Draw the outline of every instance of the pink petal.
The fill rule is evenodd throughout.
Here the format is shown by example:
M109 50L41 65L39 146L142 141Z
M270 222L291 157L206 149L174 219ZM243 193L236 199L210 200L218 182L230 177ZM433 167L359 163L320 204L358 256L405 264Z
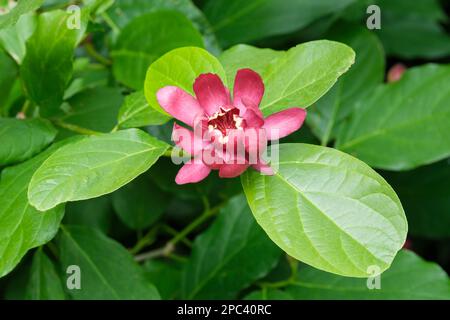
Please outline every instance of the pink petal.
M196 161L191 163L187 163L179 170L175 179L176 183L178 184L195 183L200 181L206 178L209 174L211 170L210 168L201 162Z
M172 134L172 139L175 143L178 146L190 154L195 155L201 151L205 145L201 137L194 135L194 132L179 125L174 123Z
M261 160L262 161L258 161L260 162L251 166L258 171L259 171L265 175L274 175L274 171L272 167L271 167L267 164Z
M231 178L236 177L240 175L247 169L249 165L247 164L225 164L220 167L219 172L219 176L223 178Z
M219 110L220 107L230 105L230 97L228 91L223 84L219 76L215 74L207 73L209 74L203 74L196 78L193 87L195 93L199 103L207 114L212 115Z
M164 110L175 118L185 123L190 126L193 126L195 118L200 114L204 113L204 112L200 105L194 97L187 93L183 90L175 86L167 86L160 89L157 93L157 100Z
M253 110L249 108L248 107L242 117L245 119L246 125L248 127L258 128L262 127L264 123L264 119L263 118L261 113L261 116L259 111L258 113Z
M259 74L254 71L250 69L242 69L237 72L235 79L233 94L233 104L240 109L246 109L244 108L249 105L258 108L264 94L264 85L262 80Z
M305 119L306 115L306 110L301 108L289 108L291 109L284 110L271 115L265 119L264 128L266 129L267 137L270 140L283 138L284 137L299 129L302 125Z

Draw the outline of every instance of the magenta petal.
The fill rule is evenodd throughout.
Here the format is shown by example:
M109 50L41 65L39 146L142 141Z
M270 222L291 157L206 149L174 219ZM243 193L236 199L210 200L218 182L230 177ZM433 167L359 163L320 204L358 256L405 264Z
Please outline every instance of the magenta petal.
M157 93L157 100L164 110L175 118L185 123L190 126L193 126L194 120L198 115L203 113L203 110L200 105L194 97L187 93L183 90L175 86L167 86L160 89Z
M219 172L219 176L223 178L231 178L236 177L240 175L247 169L249 165L247 164L225 164L220 167Z
M291 108L273 114L266 118L263 128L266 128L267 138L270 140L283 138L284 137L299 129L302 125L305 119L306 115L306 110L301 108Z
M271 167L267 164L261 161L258 163L251 166L258 171L259 171L265 175L274 175L274 171L272 167Z
M175 143L178 146L190 154L195 155L199 153L203 148L204 144L201 137L195 136L194 132L179 125L174 123L172 134L172 139Z
M247 127L258 128L262 127L264 123L264 119L262 117L262 113L261 115L253 110L253 109L248 108L245 112L242 117L245 119L246 125Z
M264 85L262 80L259 74L250 69L242 69L237 72L235 79L233 94L233 104L241 110L245 110L245 106L251 105L258 108L264 94Z
M230 106L230 97L228 91L223 84L219 76L215 74L207 73L209 74L203 74L196 78L193 87L195 93L198 101L208 115L212 115L219 110L220 107Z
M178 172L175 180L177 184L195 183L200 181L206 178L209 174L211 170L208 166L199 161L194 162L185 164Z

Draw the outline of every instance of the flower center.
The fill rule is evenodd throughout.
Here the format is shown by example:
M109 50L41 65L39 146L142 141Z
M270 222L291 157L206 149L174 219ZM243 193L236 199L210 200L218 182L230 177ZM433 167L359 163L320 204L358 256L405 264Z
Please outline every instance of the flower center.
M214 129L220 131L223 137L227 137L227 130L242 129L242 123L243 119L239 115L239 109L232 107L228 108L224 107L221 107L218 112L217 112L212 116L208 118L208 129L211 133Z

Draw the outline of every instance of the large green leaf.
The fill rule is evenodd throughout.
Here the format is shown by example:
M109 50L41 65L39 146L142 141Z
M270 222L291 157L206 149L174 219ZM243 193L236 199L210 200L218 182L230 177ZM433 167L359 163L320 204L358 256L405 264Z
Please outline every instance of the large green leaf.
M280 251L268 238L254 220L243 196L238 196L231 199L226 207L222 209L219 216L209 229L199 236L194 243L192 255L184 271L182 286L182 298L193 299L234 299L240 290L250 285L254 281L266 275L276 264L280 255Z
M65 300L65 295L62 283L53 263L41 249L39 249L34 254L26 290L26 298L33 300Z
M21 120L13 118L0 118L0 166L16 163L32 157L50 144L54 139L57 132L51 124L47 120L35 118L31 119Z
M60 253L60 260L62 269L65 270L72 265L77 265L80 269L80 280L81 290L76 289L68 290L70 295L75 299L105 299L109 300L116 299L159 299L159 294L153 285L147 281L144 275L143 269L135 262L127 250L115 241L109 238L97 230L79 226L64 226L58 238L58 246Z
M224 47L243 42L247 42L271 36L292 32L306 26L317 19L332 13L338 12L355 0L324 0L320 1L312 0L286 0L282 1L276 0L208 0L204 8L205 14L211 23L213 28Z
M450 98L450 65L436 65L430 64L411 69L405 73L400 81L379 87L373 94L362 103L358 104L359 108L355 112L352 118L338 136L336 145L339 149L352 154L371 165L378 168L393 170L405 170L444 159L450 155L450 106L448 102Z
M162 299L173 299L179 296L180 292L180 283L182 279L182 267L179 263L175 263L170 261L165 261L150 259L145 262L143 266L145 273L147 279L157 287Z
M442 161L431 165L418 168L414 170L405 172L383 172L384 177L389 181L397 192L405 209L409 225L409 233L416 236L431 238L446 238L450 237L450 163L448 158Z
M223 79L226 86L225 72L219 61L205 50L200 48L192 47L186 47L173 50L169 52L157 60L149 67L145 81L145 95L148 102L153 108L166 114L157 101L156 94L159 89L165 86L177 86L189 93L193 94L193 84L195 80L200 74L207 73L216 73Z
M157 221L169 204L169 199L166 193L160 189L151 181L149 177L145 175L142 175L130 183L124 186L115 192L112 197L114 209L123 223L132 229L139 230L145 229Z
M164 153L168 146L163 142L159 141L138 129L130 129L113 133L87 137L60 149L49 157L35 173L29 187L28 194L31 204L41 211L50 209L61 203L97 197L114 191L126 184L150 168L159 157Z
M39 8L42 4L44 0L20 0L14 8L7 14L0 17L0 29L6 28L15 24L23 14L33 11Z
M14 62L7 54L0 49L0 71L1 69L0 77L0 93L1 91L0 100L0 114L6 114L7 109L7 105L9 94L13 88L15 79L16 79L18 72L17 68Z
M186 17L177 11L159 11L139 16L131 21L121 32L114 49L111 54L114 60L113 67L113 71L117 80L134 89L142 89L144 85L144 81L146 72L151 63L164 54L171 50L179 47L192 46L203 47L203 41L200 34Z
M58 145L19 165L2 170L0 185L0 277L4 276L12 270L19 262L29 249L42 245L51 240L57 232L60 222L63 216L64 210L62 206L46 212L40 212L35 209L28 203L27 194L27 189L32 176L35 171L45 160L60 145Z
M84 29L71 29L66 26L67 21L70 14L64 11L51 11L40 15L38 21L37 26L35 31L28 41L26 47L26 54L21 67L21 74L24 87L27 94L31 100L41 107L41 113L45 115L53 114L59 107L62 101L65 89L71 77L73 62L74 49Z
M319 271L310 267L300 268L298 272L298 278L295 283L287 288L286 292L296 299L409 299L450 299L450 282L448 276L442 268L436 264L424 261L411 251L402 250L394 261L391 268L381 275L380 280L381 289L368 289L366 279L355 279L336 276L331 274ZM371 284L375 280L368 279Z
M119 111L118 120L118 124L120 128L124 128L141 127L151 125L159 125L165 123L171 118L157 111L153 108L149 106L147 102L143 91L139 91L134 93L133 93L126 97L124 102Z
M352 25L347 27L334 30L333 34L327 37L345 43L354 49L356 53L356 62L349 72L342 76L329 92L313 106L309 108L307 120L316 135L321 141L322 145L327 145L329 141L335 137L338 128L345 118L349 116L353 110L354 104L368 96L377 85L381 84L384 77L384 52L381 44L376 36L371 32L363 28L356 28Z
M382 271L386 270L405 241L407 230L407 222L400 202L395 193L382 177L364 163L344 153L329 148L305 144L281 144L280 149L280 160L272 165L279 170L274 176L264 176L258 172L249 170L242 177L242 182L246 196L255 218L273 241L291 256L322 270L346 276L366 277L369 266L376 265Z

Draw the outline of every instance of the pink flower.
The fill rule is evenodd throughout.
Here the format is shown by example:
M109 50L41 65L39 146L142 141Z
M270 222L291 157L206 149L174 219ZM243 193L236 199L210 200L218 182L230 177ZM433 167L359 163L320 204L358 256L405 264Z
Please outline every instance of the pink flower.
M250 69L241 69L236 74L232 101L229 92L217 75L209 73L200 75L194 82L193 87L196 98L176 86L167 86L160 89L157 93L158 102L165 110L175 118L194 129L193 131L174 123L172 138L179 147L194 157L180 169L175 179L177 184L194 183L202 180L208 176L211 170L219 170L219 177L228 178L239 176L250 166L265 174L273 174L272 168L262 159L262 155L266 148L268 140L276 140L286 136L300 128L306 116L306 111L301 108L291 108L271 115L265 119L259 107L264 93L264 84L259 74Z

